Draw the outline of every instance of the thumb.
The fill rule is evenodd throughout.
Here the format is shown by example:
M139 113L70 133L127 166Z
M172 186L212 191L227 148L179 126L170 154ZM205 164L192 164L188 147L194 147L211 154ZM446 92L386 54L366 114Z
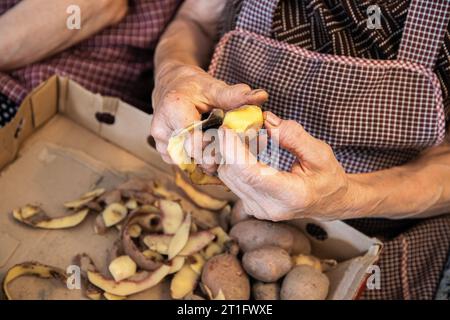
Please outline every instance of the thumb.
M311 136L300 124L293 120L285 120L281 119L271 112L264 112L265 126L272 140L280 146L290 152L302 161L302 165L306 164L313 168L319 166L326 160L331 148L324 142Z
M213 106L224 110L228 110L232 109L248 104L253 104L260 105L264 103L268 98L268 93L261 89L252 90L248 85L244 84L238 84L230 86L221 81L217 81L211 88L211 89L208 93L208 97L210 101Z

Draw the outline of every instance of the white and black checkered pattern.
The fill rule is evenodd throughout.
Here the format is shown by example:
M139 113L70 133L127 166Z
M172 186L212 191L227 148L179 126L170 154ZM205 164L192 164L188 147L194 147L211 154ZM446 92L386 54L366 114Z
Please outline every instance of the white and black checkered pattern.
M17 104L12 101L6 96L1 93L0 94L0 128L1 128L13 118L16 113L18 106Z
M445 114L442 102L442 93L439 81L431 68L413 61L402 60L375 60L316 53L299 47L279 42L268 37L272 32L272 20L279 0L248 0L243 2L235 29L224 36L218 45L210 67L210 72L216 77L231 83L246 83L255 88L264 88L269 92L270 100L264 107L282 117L297 120L312 135L327 142L334 148L337 157L348 172L366 172L386 168L406 162L416 155L412 150L421 150L442 142L445 134ZM413 0L408 15L406 31L413 32L412 24L432 24L437 34L444 34L449 18L450 2L439 0L437 5L427 5L430 1ZM402 55L414 51L419 47L407 33L402 36L410 41L402 41ZM282 150L279 168L289 170L294 158ZM426 47L436 46L432 53L439 51L441 43L432 40L421 42ZM444 11L436 17L429 13L439 13L438 9ZM430 56L424 52L425 60ZM407 44L414 46L408 50Z
M217 49L210 71L217 77L231 83L246 83L255 88L264 88L269 92L270 100L264 107L283 118L294 119L301 123L310 134L329 143L333 147L341 152L337 155L348 172L365 172L396 165L397 158L406 161L404 149L421 149L441 143L445 134L445 117L439 81L432 71L418 64L401 61L368 60L356 58L320 54L241 30L237 30L225 35ZM357 156L356 151L367 148L390 149L389 156L383 159L378 153L373 153L374 159L370 159L370 153L364 152L361 158L346 159L345 155ZM279 167L289 171L293 158L284 153ZM352 152L346 152L344 147L351 148Z
M403 37L400 46L398 57L399 60L404 60L418 63L428 68L434 68L439 52L441 49L444 36L447 29L450 13L450 0L434 0L432 1L412 1L409 10L403 33Z
M336 156L347 172L355 173L368 172L403 164L415 158L423 149L442 143L445 133L445 117L440 84L432 69L443 40L442 35L448 23L450 6L447 0L413 0L408 13L408 22L398 60L375 60L325 54L310 51L291 44L279 42L271 38L273 15L279 0L244 0L236 25L236 29L223 36L216 49L209 71L216 77L230 83L246 83L255 88L265 88L271 97L264 107L283 118L294 119L300 123L313 135L330 143ZM431 219L410 221L411 225L396 233L390 233L398 223L384 219L360 219L348 222L371 236L385 235L385 244L379 264L381 271L381 290L366 290L362 298L381 299L432 299L436 291L441 271L445 263L450 241L450 217L444 216ZM285 150L281 150L278 168L289 170L295 158ZM428 39L420 39L424 33L422 25L432 26L435 34ZM261 160L269 162L271 154L264 154Z

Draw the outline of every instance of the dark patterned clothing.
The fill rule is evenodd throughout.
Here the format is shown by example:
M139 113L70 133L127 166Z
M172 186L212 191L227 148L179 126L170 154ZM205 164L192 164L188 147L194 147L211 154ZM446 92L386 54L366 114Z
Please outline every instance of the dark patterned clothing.
M12 101L6 96L1 93L0 94L0 128L1 128L13 118L17 110L17 104Z
M273 38L283 42L299 46L308 50L323 53L372 59L392 60L396 59L408 10L411 0L282 0L275 11L273 25ZM435 70L441 83L447 118L448 123L450 116L450 26L449 26L442 49L437 61ZM231 30L235 27L236 18L242 6L242 0L231 0L227 9L229 12L224 17L223 27L221 33ZM378 5L382 12L381 29L370 29L366 28L368 15L366 11L370 5Z
M173 16L181 0L128 0L129 9L126 16L121 22L114 26L109 27L88 39L58 54L28 66L9 72L0 73L0 91L14 101L19 104L28 93L42 82L56 74L70 78L95 93L118 97L127 102L148 112L151 112L151 102L153 58L153 53L160 35ZM21 1L19 0L0 0L0 16Z
M244 82L255 88L263 88L269 91L270 98L265 107L282 117L297 120L313 135L330 143L338 159L348 172L368 172L400 165L414 159L422 150L442 141L445 133L445 120L449 121L449 34L448 30L449 3L443 0L393 0L387 1L333 0L243 0L230 3L223 25L222 40L218 45L209 71L219 78L230 83ZM450 245L450 216L444 215L429 219L408 219L397 221L382 219L360 219L347 222L368 235L382 238L385 245L378 264L381 270L381 290L365 290L363 299L430 299L434 298ZM376 3L382 11L381 29L367 29L367 7ZM294 159L281 149L280 169L287 170ZM425 82L419 80L424 73L430 76ZM415 125L409 126L408 121L414 118ZM431 139L426 143L422 140L426 135ZM414 129L406 134L405 128ZM439 116L431 115L438 110Z

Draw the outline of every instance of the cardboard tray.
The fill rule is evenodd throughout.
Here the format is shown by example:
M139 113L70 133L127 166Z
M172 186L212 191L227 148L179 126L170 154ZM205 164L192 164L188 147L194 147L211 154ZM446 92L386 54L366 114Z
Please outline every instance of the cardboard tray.
M54 76L44 83L25 99L13 121L0 130L0 280L9 268L18 263L32 260L66 269L76 254L85 252L92 256L101 269L105 270L109 251L116 236L113 231L101 236L94 233L92 217L75 228L66 230L44 230L32 229L12 220L11 210L29 203L40 203L49 215L62 215L61 203L77 197L94 186L110 188L131 176L138 176L158 180L173 188L171 167L163 162L154 148L149 144L148 139L151 116L116 99L91 93L72 81ZM377 260L382 245L377 239L369 238L342 222L322 222L310 220L298 220L291 222L304 230L312 242L314 254L320 257L336 259L340 264L327 274L331 283L329 299L354 299L365 284L367 268ZM52 282L24 276L14 281L10 286L15 298L30 299L76 299L83 298L80 290L68 290ZM169 299L167 282L131 297L135 299ZM216 186L202 188L217 197L235 200L234 195Z

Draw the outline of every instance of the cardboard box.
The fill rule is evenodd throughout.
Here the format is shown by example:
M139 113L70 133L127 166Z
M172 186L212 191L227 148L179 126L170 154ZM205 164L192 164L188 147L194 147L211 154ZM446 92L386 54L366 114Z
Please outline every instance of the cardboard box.
M101 236L93 232L93 216L75 228L66 230L40 230L27 227L13 220L10 213L13 209L29 203L39 203L51 215L57 216L63 214L62 203L77 197L94 186L111 187L131 176L137 176L159 180L173 188L171 168L161 160L158 154L148 142L149 128L151 116L116 99L91 93L68 79L52 77L29 95L22 104L14 120L0 131L0 260L0 280L9 268L18 263L32 260L66 269L76 254L85 252L92 256L101 269L105 270L109 251L116 236L113 231ZM367 268L377 260L382 245L378 240L367 237L340 221L326 223L310 220L297 220L292 223L305 231L312 241L314 253L320 257L337 259L338 267L328 273L331 283L329 299L354 299L365 282ZM41 299L75 299L82 298L81 290L68 290L50 281L24 276L11 283L10 288L16 298ZM167 282L130 298L138 299L169 299ZM204 190L220 197L234 200L233 195L218 187L203 187ZM307 233L312 230L320 230L322 237L317 238Z

